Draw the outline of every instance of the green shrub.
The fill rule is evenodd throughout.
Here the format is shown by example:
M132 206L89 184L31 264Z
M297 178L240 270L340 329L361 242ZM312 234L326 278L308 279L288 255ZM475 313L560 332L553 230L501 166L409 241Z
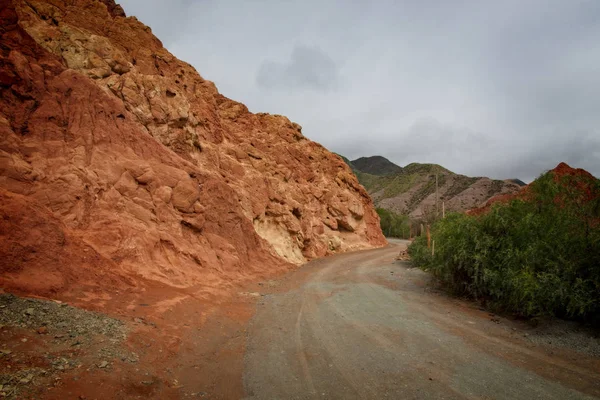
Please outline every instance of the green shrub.
M427 246L427 238L417 238L409 249L413 262L418 266L433 273L451 292L484 300L496 307L524 316L550 315L600 322L600 185L597 179L574 176L557 177L551 172L542 176L530 186L528 198L521 200L514 200L507 204L497 204L486 214L479 216L452 214L432 226L432 238L435 242L435 256Z
M395 213L386 209L381 208L377 208L376 210L380 218L380 223L382 231L386 237L392 237L408 239L410 234L410 221L408 216L403 215Z

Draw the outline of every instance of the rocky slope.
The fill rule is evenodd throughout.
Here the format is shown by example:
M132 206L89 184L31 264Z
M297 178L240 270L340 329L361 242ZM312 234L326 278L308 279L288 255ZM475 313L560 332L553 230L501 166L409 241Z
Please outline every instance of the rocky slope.
M381 207L399 213L409 215L416 219L429 218L436 213L436 173L438 181L438 211L441 215L443 201L446 211L463 212L482 205L491 198L498 195L512 194L518 192L521 186L512 180L494 180L483 177L469 177L454 173L436 164L426 164L412 163L403 168L380 156L360 158L352 161L344 160L350 165L357 176L359 181L368 191L377 207Z
M249 278L286 270L307 260L335 252L378 246L385 244L370 198L345 163L318 144L304 138L300 126L279 115L251 114L244 105L222 96L212 82L203 79L194 68L171 55L146 25L124 13L112 0L1 0L0 5L0 230L0 287L42 294L77 290L102 290L107 286L137 285L142 280L213 293Z
M553 180L559 185L568 188L568 192L572 197L568 200L577 202L582 210L590 204L600 204L600 180L584 169L578 168L574 168L563 162L561 162L553 169L547 172L552 175ZM471 215L481 215L489 212L494 204L508 203L513 200L517 199L525 201L534 201L530 185L523 185L519 191L513 193L497 195L489 199L483 204L466 212ZM562 201L560 197L556 197L555 202L559 203ZM598 214L600 210L595 205Z

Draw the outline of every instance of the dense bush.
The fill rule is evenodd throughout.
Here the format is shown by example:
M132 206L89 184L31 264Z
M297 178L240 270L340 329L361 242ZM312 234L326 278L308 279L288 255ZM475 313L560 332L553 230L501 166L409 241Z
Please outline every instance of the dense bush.
M552 315L600 323L600 181L590 176L580 175L559 176L552 172L544 174L530 186L526 195L507 204L498 204L482 216L452 214L432 226L432 238L435 242L435 254L432 256L425 237L418 237L408 249L415 264L435 274L454 293L482 299L497 307L523 316Z
M376 210L380 218L380 223L382 231L386 237L392 237L403 238L408 239L410 234L410 222L409 217L404 215L398 214L388 210L381 208L377 208Z

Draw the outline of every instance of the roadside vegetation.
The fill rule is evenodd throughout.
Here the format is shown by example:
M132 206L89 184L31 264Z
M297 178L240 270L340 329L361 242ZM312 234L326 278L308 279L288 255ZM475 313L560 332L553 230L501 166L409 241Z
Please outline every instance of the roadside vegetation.
M496 204L487 212L482 215L451 214L434 224L431 231L432 248L428 248L427 238L423 236L417 238L409 248L413 262L424 270L431 271L453 293L479 299L496 309L511 312L524 317L548 315L600 324L600 181L587 173L559 174L551 171L538 178L519 198L503 204Z
M389 210L382 208L375 208L380 218L380 223L382 231L386 237L391 237L407 239L411 236L411 223L408 216L395 213Z

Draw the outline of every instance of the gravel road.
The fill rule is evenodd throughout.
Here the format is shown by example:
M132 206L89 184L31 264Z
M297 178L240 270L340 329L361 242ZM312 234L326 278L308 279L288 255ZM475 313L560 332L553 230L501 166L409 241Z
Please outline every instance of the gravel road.
M311 262L287 277L274 289L265 288L248 330L248 342L244 365L244 388L247 399L542 399L600 399L600 357L532 340L535 335L529 325L490 314L471 303L450 298L432 288L429 275L403 262L395 261L395 257L405 244L397 242L387 248L339 255Z

